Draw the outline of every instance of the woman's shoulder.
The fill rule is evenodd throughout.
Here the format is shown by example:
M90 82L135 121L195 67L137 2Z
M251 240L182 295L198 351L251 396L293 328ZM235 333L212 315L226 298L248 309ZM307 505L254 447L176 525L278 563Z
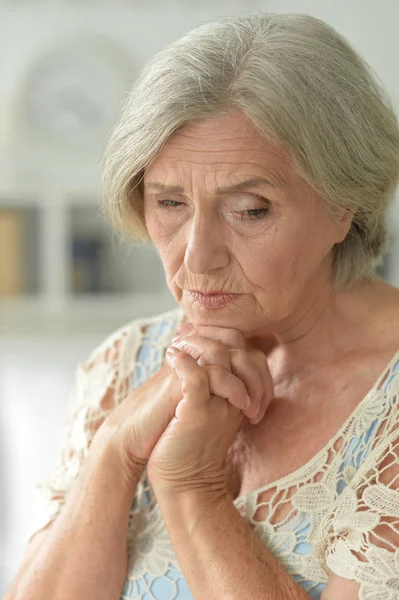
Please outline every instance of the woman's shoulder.
M142 317L136 318L128 322L111 333L93 350L84 364L89 369L94 365L100 362L117 365L121 366L121 362L126 366L137 357L143 346L148 344L161 345L165 341L165 337L169 337L178 327L184 316L183 311L178 307L174 309L166 311L150 317Z
M87 359L78 365L71 401L69 407L70 418L75 418L76 412L82 409L87 410L89 406L91 411L100 410L102 414L107 413L120 403L132 389L136 389L140 385L160 368L166 348L183 318L184 314L180 307L151 317L136 318L116 330L109 335L92 351Z
M140 385L160 367L161 359L171 338L184 317L183 311L178 307L172 310L166 311L151 317L140 317L132 320L111 333L96 347L92 351L87 359L78 365L74 389L72 393L75 401L71 403L70 408L75 413L76 405L89 404L94 405L104 403L104 398L109 398L112 389L112 402L105 401L105 404L117 405L126 395L130 389L134 389Z

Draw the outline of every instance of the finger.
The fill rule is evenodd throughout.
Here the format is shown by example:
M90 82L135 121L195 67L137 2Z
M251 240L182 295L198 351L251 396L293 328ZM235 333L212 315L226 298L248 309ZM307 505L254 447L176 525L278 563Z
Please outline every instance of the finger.
M244 414L255 424L261 421L272 398L273 386L266 358L262 352L254 350L226 349L230 359L230 367L226 359L223 345L213 344L206 338L196 334L183 337L172 344L196 359L200 366L213 365L219 365L231 371L242 380L251 399L251 407L245 408L239 399L236 405L244 410ZM231 362L233 356L235 361L235 372ZM217 330L222 328L207 328ZM205 327L200 329L204 331Z
M179 350L188 354L202 366L215 364L228 370L231 371L230 358L228 349L221 341L210 339L195 333L196 334L184 336L179 339L172 340L172 347L179 349Z
M202 366L214 364L228 368L228 362L223 354L219 354L220 347L212 346L199 338L204 337L211 337L227 346L230 358L230 369L242 380L251 399L251 405L248 409L244 409L244 414L255 424L262 420L273 396L273 384L265 354L257 350L248 350L244 353L240 350L246 348L245 338L238 330L219 327L201 326L195 330L195 335L180 336L173 340L173 345L188 353ZM232 360L232 351L235 351L235 371L233 371ZM203 348L201 353L201 343Z
M248 351L233 349L229 351L232 373L242 381L246 389L251 402L250 406L244 410L244 414L252 421L256 420L260 414L262 403L262 397L264 393L264 380L259 366Z
M263 394L261 397L261 402L257 416L254 422L256 424L262 420L274 396L274 386L266 355L262 352L258 350L251 350L250 354L255 362L258 364L260 372L263 378Z
M221 367L213 365L203 367L203 370L208 374L209 387L210 393L224 398L228 400L230 404L242 410L248 409L251 405L251 401L247 393L246 387L243 382L229 371Z
M195 360L189 355L174 348L169 347L166 353L166 358L171 367L173 368L181 383L182 396L188 400L192 399L197 404L204 404L209 402L211 395L209 387L209 381L208 376L204 368L200 367Z
M192 336L197 335L218 341L228 348L240 348L245 349L246 345L244 336L240 331L236 329L210 326L199 326L196 330L191 323L182 325L179 331L179 334L172 339L172 345L183 351L187 352L194 358L195 358L200 366L204 366L215 361L215 355L212 351L212 347L208 345L208 349L201 355L198 348L191 347L182 341L190 335L190 339L196 346L196 343ZM228 367L227 355L224 360L216 360L215 364Z
M181 382L183 395L187 398L192 398L197 404L203 399L209 400L210 395L218 396L225 399L232 405L242 410L246 408L251 404L245 386L242 381L224 368L214 365L204 367L200 367L192 357L175 349L167 350L167 360L170 362Z
M245 349L246 345L244 336L239 330L231 328L218 327L210 326L200 326L196 328L196 332L201 335L221 342L229 348L236 348Z
M172 342L176 341L189 334L197 333L208 338L221 341L225 345L230 348L240 348L245 349L246 345L245 339L243 335L239 330L228 328L209 326L200 326L196 328L191 324L187 324L182 326L178 331L178 335L173 338Z
M262 420L274 394L273 383L266 357L263 353L257 350L242 351L238 350L229 350L232 372L243 381L251 400L251 408L243 412L249 418L252 423L256 424Z

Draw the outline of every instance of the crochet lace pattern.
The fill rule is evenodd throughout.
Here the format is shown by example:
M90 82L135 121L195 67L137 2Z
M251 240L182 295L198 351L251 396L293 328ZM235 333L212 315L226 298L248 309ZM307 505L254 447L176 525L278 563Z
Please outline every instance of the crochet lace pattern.
M234 500L235 507L299 585L305 589L311 598L319 599L328 579L328 569L340 576L360 583L360 600L399 600L399 351L381 375L379 380L358 405L328 444L303 466L286 476L262 488L248 492ZM85 362L79 365L69 407L65 438L57 464L49 480L38 486L40 501L34 532L41 529L57 517L83 465L95 433L108 415L132 390L140 386L163 365L166 349L184 316L180 308L151 318L134 320L114 333L97 348ZM191 597L165 528L161 514L145 471L132 504L127 540L129 561L128 574L122 596L123 600L130 598L169 600Z

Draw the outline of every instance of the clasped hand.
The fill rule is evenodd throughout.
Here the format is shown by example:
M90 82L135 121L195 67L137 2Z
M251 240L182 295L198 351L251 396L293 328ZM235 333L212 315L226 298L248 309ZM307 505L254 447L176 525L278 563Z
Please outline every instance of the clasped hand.
M153 449L148 464L148 476L157 495L186 494L192 492L211 491L217 493L225 491L227 454L241 427L248 421L255 425L261 421L273 396L272 381L265 355L259 350L247 349L243 335L237 330L215 327L200 327L195 329L188 324L181 327L181 334L172 340L172 344L167 351L167 360L177 376L181 386L181 399L178 403L173 417Z

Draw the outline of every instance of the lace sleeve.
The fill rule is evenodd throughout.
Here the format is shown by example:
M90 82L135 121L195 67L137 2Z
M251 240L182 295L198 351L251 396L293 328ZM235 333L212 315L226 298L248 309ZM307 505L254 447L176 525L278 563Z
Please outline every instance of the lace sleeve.
M389 394L390 408L380 423L370 454L366 458L358 471L340 496L334 509L326 518L323 525L323 534L326 566L334 573L344 578L357 581L360 585L359 600L397 600L399 596L399 375L390 387Z
M141 345L144 327L140 321L136 320L114 333L97 348L86 361L79 365L76 372L75 383L71 393L67 412L66 431L57 463L50 477L47 481L36 486L34 517L34 523L27 541L38 531L53 521L58 515L83 465L91 443L98 429L112 410L116 406L125 398L129 391L138 351Z

